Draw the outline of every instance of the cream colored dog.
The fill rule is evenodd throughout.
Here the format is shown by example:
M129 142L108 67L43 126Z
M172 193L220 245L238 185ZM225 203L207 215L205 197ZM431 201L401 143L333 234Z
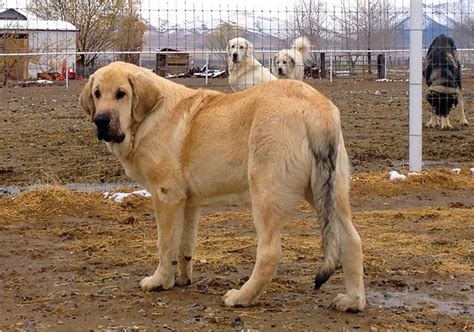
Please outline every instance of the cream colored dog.
M237 37L229 41L226 49L229 74L229 84L233 91L240 91L258 84L277 79L267 68L263 67L261 63L256 60L253 54L254 50L253 45L247 40L241 37Z
M311 46L310 41L305 37L299 37L293 42L292 48L288 49L280 50L277 54L272 61L272 72L277 78L282 79L292 79L303 80L304 76L304 61L309 53Z
M144 291L168 289L190 284L192 279L192 258L196 240L200 206L230 198L251 199L254 221L258 236L257 258L253 273L240 290L229 290L224 297L225 304L231 306L247 306L255 303L275 273L281 256L281 230L288 217L288 211L304 198L318 211L323 239L324 262L316 276L315 286L319 288L333 273L339 261L342 263L347 293L338 295L333 304L339 310L362 310L366 304L363 279L361 240L352 224L349 200L349 165L342 134L338 109L326 98L308 85L298 81L277 80L234 94L226 94L202 89L194 90L167 80L134 65L120 62L115 62L96 71L90 78L80 96L80 103L96 126L98 138L105 141L108 148L120 160L127 174L151 193L158 226L159 265L153 275L145 278L139 284Z

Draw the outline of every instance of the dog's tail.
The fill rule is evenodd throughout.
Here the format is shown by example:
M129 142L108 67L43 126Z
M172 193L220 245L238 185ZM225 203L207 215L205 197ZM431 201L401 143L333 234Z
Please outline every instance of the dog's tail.
M347 153L345 149L339 120L337 108L333 105L335 113L327 116L333 119L326 119L329 124L330 128L318 128L310 135L310 145L314 158L314 167L311 177L311 187L313 194L314 206L319 217L322 236L322 246L324 257L323 263L316 275L315 282L315 288L319 289L331 276L334 273L339 261L341 244L340 237L342 222L343 218L350 218L350 209L348 202L345 198L349 196L349 163Z
M301 53L302 53L304 59L307 55L308 55L311 47L311 44L308 38L306 37L298 37L294 42L292 48L295 49Z

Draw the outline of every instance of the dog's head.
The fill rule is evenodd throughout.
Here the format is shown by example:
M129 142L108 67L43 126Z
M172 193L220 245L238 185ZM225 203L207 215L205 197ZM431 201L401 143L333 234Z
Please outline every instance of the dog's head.
M278 78L287 78L292 77L292 74L294 70L296 63L295 59L287 52L280 51L273 59L272 63L273 65L273 74L278 76Z
M141 122L151 110L157 106L162 97L156 83L151 77L152 73L148 72L144 69L131 64L120 62L115 62L98 70L91 76L82 91L79 98L81 106L85 112L89 114L92 122L96 125L98 139L108 142L122 143L130 131L133 124Z
M241 37L237 37L232 39L228 42L226 50L227 56L229 63L237 64L241 62L246 58L253 56L253 51L254 49L252 44L246 39Z

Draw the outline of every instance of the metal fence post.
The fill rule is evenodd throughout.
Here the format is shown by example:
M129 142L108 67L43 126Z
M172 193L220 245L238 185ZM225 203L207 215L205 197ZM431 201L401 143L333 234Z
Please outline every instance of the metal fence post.
M413 172L421 171L422 167L422 33L423 13L422 0L410 0L410 50L409 73L409 170Z

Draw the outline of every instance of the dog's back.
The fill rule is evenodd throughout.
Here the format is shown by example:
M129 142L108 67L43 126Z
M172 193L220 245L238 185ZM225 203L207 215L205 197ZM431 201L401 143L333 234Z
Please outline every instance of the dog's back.
M434 39L427 52L426 63L424 74L427 85L430 86L434 83L438 85L455 88L461 88L461 70L459 61L457 55L457 50L453 39L442 34Z
M458 59L456 47L453 39L442 34L434 39L428 50L425 62L424 76L428 89L426 96L427 100L430 104L436 116L447 117L452 107L458 104L458 96L461 92L461 67Z

